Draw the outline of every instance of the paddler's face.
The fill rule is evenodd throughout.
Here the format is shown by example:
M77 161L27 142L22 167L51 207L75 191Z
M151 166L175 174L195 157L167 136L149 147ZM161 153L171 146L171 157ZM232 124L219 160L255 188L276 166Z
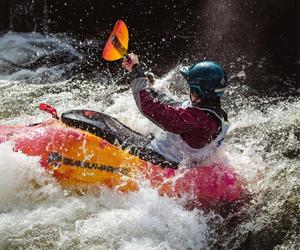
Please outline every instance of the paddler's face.
M199 96L194 93L195 92L190 91L190 100L192 103L201 102L201 100Z

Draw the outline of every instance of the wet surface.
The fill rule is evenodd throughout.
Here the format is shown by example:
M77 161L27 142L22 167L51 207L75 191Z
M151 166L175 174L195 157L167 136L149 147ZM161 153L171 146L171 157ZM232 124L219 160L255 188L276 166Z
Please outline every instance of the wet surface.
M0 78L0 124L24 124L33 123L49 118L37 109L39 103L46 102L55 106L60 113L73 109L92 109L112 115L125 124L143 134L154 132L158 129L139 113L133 101L129 87L120 79L124 72L120 68L121 61L111 63L103 62L100 57L104 42L118 14L127 21L130 31L130 50L138 53L146 66L162 77L156 82L156 86L179 98L186 98L185 82L178 72L179 66L203 59L215 60L222 63L229 74L233 78L223 100L224 109L228 111L231 125L222 156L247 180L251 198L236 211L231 211L226 218L217 213L205 214L200 210L188 211L174 201L158 196L156 192L148 187L135 194L126 196L104 190L100 197L95 190L84 196L64 190L48 175L38 167L38 160L12 151L11 145L0 145L0 219L0 248L7 249L23 248L64 249L100 248L107 249L251 249L298 249L300 244L299 233L299 180L300 176L299 139L299 29L297 6L299 1L268 1L264 2L240 1L200 1L195 5L188 1L181 3L170 1L166 5L178 7L166 11L165 16L157 12L162 3L147 2L140 6L133 6L133 1L117 2L112 12L106 12L107 16L101 16L95 11L103 5L112 7L110 3L90 1L73 1L53 2L64 14L62 18L48 9L49 24L45 26L37 14L23 16L22 11L34 9L52 1L34 1L23 10L24 1L1 1L1 11L15 4L21 4L15 11L23 18L29 18L22 23L16 18L12 27L21 31L32 31L35 23L39 23L36 29L55 33L51 34L35 33L3 32L0 37L0 60ZM76 10L81 6L83 11L94 4L97 8L89 15L83 14L80 27ZM128 6L136 12L143 12L143 21L136 22L136 16L121 16L128 11ZM5 30L11 22L4 21L0 23ZM86 29L95 21L95 30ZM152 7L151 14L144 13ZM8 16L6 11L1 17Z

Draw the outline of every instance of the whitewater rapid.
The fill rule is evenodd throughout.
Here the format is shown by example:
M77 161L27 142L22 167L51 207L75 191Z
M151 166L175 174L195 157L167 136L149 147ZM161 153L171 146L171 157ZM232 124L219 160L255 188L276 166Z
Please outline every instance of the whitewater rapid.
M135 193L126 194L104 189L99 193L76 194L62 189L56 181L40 167L38 157L29 157L17 152L13 152L10 143L0 144L0 170L3 174L0 178L0 240L0 249L30 248L41 249L127 249L176 249L205 247L208 235L207 216L203 216L201 211L187 211L173 200L161 197L155 190L146 187Z
M267 97L259 97L247 95L247 87L234 83L227 90L224 100L224 108L228 111L231 124L221 157L234 167L248 182L248 188L253 196L252 201L242 209L241 214L232 214L239 222L227 228L231 220L214 213L205 214L200 210L187 211L177 202L169 198L159 196L157 192L146 185L137 193L121 194L108 189L94 190L85 194L63 189L50 174L39 167L39 157L28 157L19 152L14 152L10 143L0 144L0 249L198 249L223 248L231 249L247 243L249 234L258 235L269 225L279 228L274 220L275 216L280 223L286 215L298 211L293 206L299 202L299 152L300 102L298 98ZM0 124L31 124L50 117L37 109L40 102L46 102L56 107L59 113L73 109L84 108L104 112L115 117L128 126L139 132L144 134L157 132L157 127L140 114L134 102L129 88L115 84L112 76L110 85L106 73L99 72L96 78L73 79L64 76L84 57L77 51L73 40L32 33L27 34L9 33L0 37L0 56L22 65L37 61L51 50L66 53L73 58L71 62L56 63L54 67L42 64L35 69L29 70L14 67L0 60ZM178 68L175 68L156 82L155 86L178 98L186 97L183 79L178 76ZM282 242L278 241L278 246L297 247L297 214L290 218L294 223L289 229L290 238ZM246 78L243 66L239 72L235 72L239 78ZM288 201L292 204L287 210L285 206Z

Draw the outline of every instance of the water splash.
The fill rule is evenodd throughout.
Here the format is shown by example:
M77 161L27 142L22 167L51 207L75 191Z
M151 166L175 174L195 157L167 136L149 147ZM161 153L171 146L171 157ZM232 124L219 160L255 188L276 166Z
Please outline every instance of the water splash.
M2 173L0 181L0 212L0 248L41 248L46 249L57 248L72 249L101 247L107 249L154 249L160 246L173 249L203 248L207 246L208 229L207 220L208 216L204 216L200 210L187 211L173 200L159 196L156 190L144 186L140 192L129 194L118 193L111 190L102 189L100 196L94 193L88 193L83 196L61 189L54 179L39 166L38 158L25 156L21 153L12 151L12 145L6 143L0 145L1 159L0 169Z
M292 248L300 242L297 237L299 208L299 146L300 134L299 130L300 104L297 98L256 96L247 83L251 79L244 70L250 64L245 57L231 64L238 64L236 74L239 80L232 83L225 95L224 107L229 113L231 125L222 156L226 158L249 182L248 186L252 194L252 201L236 213L232 213L227 219L216 215L205 215L199 210L187 211L174 201L157 195L155 190L145 187L139 192L127 195L115 193L109 190L101 190L101 195L90 193L83 196L61 189L53 179L39 167L37 158L28 157L11 150L12 145L0 144L0 167L1 171L0 182L0 248L37 248L50 249L57 248L72 249L87 248L120 249L194 249L223 248L227 249L276 246ZM134 103L129 86L113 84L110 72L98 72L90 79L82 79L64 78L63 73L69 66L72 72L72 62L52 67L55 76L50 83L38 84L28 84L28 79L38 79L40 70L48 67L43 64L34 71L15 69L11 72L6 71L7 64L0 62L0 101L1 108L0 115L1 124L28 124L47 119L47 115L37 109L39 102L47 102L54 105L60 113L71 109L84 108L102 111L114 116L130 127L144 134L157 131L157 127L140 114ZM3 56L21 53L19 63L38 60L38 53L44 54L43 46L29 47L34 58L29 57L23 50L32 39L36 42L41 35L41 42L47 44L49 38L39 34L20 34L10 33L0 39L0 52ZM155 83L156 86L181 99L186 98L184 81L175 68ZM79 53L74 46L64 44L64 40L57 40L58 51L66 49L70 53L75 55ZM10 52L6 54L4 49L10 47ZM11 39L13 46L7 44Z

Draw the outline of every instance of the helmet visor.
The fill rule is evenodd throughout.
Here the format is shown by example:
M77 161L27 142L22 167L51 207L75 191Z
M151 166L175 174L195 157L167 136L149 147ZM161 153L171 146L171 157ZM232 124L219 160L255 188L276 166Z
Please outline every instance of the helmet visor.
M183 67L179 70L179 71L188 82L189 79L189 67L187 66Z

